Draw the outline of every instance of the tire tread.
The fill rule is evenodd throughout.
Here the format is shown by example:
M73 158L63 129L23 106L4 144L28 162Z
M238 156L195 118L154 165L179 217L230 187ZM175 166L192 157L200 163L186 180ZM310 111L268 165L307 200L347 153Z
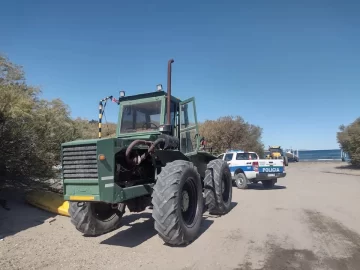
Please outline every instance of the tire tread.
M200 176L196 168L191 161L177 160L166 165L161 171L159 175L152 194L152 201L153 207L152 216L154 220L154 227L160 237L165 242L172 245L182 245L191 241L187 238L179 223L179 218L177 215L178 208L181 207L177 202L180 195L178 192L181 179L183 172L187 169L193 170L199 179L200 181Z
M204 181L205 189L205 196L206 204L208 208L210 214L219 215L223 215L227 213L230 209L232 196L232 181L230 171L227 163L220 159L215 159L208 163ZM227 205L223 202L222 197L221 183L222 179L220 174L224 169L226 174L227 173L229 178L230 198L229 197L230 203Z

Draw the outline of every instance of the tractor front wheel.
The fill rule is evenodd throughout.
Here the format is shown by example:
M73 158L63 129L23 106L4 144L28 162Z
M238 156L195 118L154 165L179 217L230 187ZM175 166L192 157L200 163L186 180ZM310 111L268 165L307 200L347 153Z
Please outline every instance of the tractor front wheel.
M119 207L114 209L111 204L103 203L99 202L70 202L69 212L71 219L71 223L75 225L76 229L82 233L87 236L97 236L111 231L119 227L122 217L125 211L125 204L119 204Z
M195 239L198 235L202 219L203 209L203 205L202 186L200 176L195 166L191 162L182 160L178 160L167 163L159 175L153 190L152 197L153 210L152 215L155 221L154 226L159 235L167 244L174 245L183 245L189 243Z

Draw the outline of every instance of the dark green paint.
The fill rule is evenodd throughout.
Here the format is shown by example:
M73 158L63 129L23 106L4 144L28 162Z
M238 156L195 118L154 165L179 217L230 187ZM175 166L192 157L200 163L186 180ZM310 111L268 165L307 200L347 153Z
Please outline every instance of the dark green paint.
M117 185L116 184L114 189L115 191L114 195L115 195L114 201L111 203L118 203L123 202L127 200L146 195L151 195L154 184L147 184L143 185L139 185L126 188L122 188Z
M64 196L65 200L69 200L69 197L72 196L95 196L95 200L100 200L99 192L99 188L98 184L67 184L65 185L64 186Z
M92 143L96 144L97 158L101 153L107 158L103 161L97 160L98 179L68 179L64 180L64 199L69 200L71 196L94 196L95 201L101 201L109 203L119 203L137 197L152 194L153 183L122 188L117 184L115 162L115 156L118 152L123 150L133 141L138 139L154 141L161 133L157 131L152 131L122 134L120 133L122 114L122 105L137 104L152 101L161 100L161 110L160 125L165 124L166 108L166 93L163 91L156 92L131 96L120 98L119 116L117 130L117 138L108 138L88 140L78 140L62 144L62 147L69 146L83 145ZM192 161L197 167L202 178L205 176L206 164L210 161L217 158L208 152L199 151L200 136L197 136L194 151L187 153L183 153L179 151L155 151L154 157L159 158L163 167L167 163L179 159ZM178 136L185 133L189 140L190 138L187 132L195 130L198 135L197 113L196 115L195 99L191 98L182 102L175 97L170 98L179 106L192 103L194 105L187 108L194 111L189 115L194 115L195 125L183 129L179 128L174 129L174 136ZM184 115L184 120L187 124L189 121L187 112ZM182 119L178 118L177 124L181 124Z
M99 189L101 201L111 202L114 198L114 189L110 187L106 187L105 185L114 184L115 170L115 159L116 149L120 150L121 148L117 147L117 138L111 138L111 139L99 141L97 144L97 149L98 155L103 154L105 155L106 159L103 161L98 160ZM102 177L113 177L109 180L103 180Z

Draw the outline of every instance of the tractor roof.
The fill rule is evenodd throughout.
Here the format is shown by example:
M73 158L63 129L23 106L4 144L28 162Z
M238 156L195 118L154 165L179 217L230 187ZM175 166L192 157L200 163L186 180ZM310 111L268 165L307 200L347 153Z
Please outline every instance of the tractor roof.
M119 100L120 102L125 101L137 100L147 98L163 96L165 96L168 94L164 91L153 91L155 92L151 92L140 94L134 95L122 97ZM173 100L177 102L181 102L181 100L173 96L171 96Z

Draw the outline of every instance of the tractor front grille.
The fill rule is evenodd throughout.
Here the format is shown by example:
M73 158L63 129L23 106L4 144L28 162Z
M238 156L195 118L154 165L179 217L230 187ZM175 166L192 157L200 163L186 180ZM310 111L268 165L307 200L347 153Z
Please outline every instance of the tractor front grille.
M97 156L97 148L96 144L87 144L89 145L66 146L62 148L62 159L63 179L98 179Z

